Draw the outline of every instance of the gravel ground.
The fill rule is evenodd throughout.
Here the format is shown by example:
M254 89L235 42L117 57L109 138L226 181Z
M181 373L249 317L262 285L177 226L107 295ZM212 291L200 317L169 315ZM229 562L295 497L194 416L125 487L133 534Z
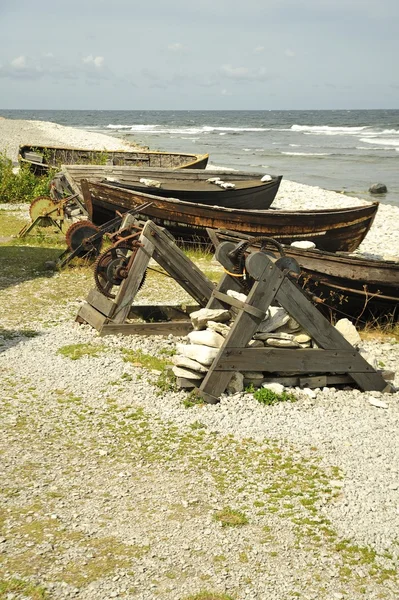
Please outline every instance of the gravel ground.
M1 278L0 361L2 383L0 429L0 598L76 598L99 600L117 597L135 600L188 600L206 589L215 592L214 600L288 600L397 599L399 595L398 565L399 555L399 451L398 446L399 394L362 393L356 390L316 390L315 397L294 390L296 402L263 407L248 393L222 397L219 406L187 405L188 395L162 383L162 368L173 353L178 338L99 336L90 327L77 325L73 320L86 293L73 270L62 275ZM370 254L396 253L399 246L395 224L398 208L383 205L361 249ZM358 202L341 195L284 181L276 203L290 208ZM393 340L382 343L370 341L363 344L386 369L398 369L399 345ZM143 288L141 302L167 301L164 289L149 281ZM184 294L170 291L170 300L185 301ZM387 409L373 406L373 398L385 402Z
M385 395L348 390L319 390L314 398L295 390L296 402L267 407L259 404L250 393L224 396L218 406L187 406L187 393L156 385L163 363L152 362L155 356L166 362L175 349L177 338L107 336L101 339L92 328L73 323L82 298L77 285L72 300L62 293L72 272L40 279L4 282L0 294L4 309L0 322L0 366L2 374L0 461L0 592L5 588L4 598L80 598L90 600L118 597L145 600L185 600L206 589L220 593L215 599L284 600L295 598L326 600L373 598L398 599L399 591L397 571L399 518L398 451L399 393ZM387 370L398 368L399 345L392 342L363 344ZM144 285L141 302L159 300L160 290L150 281ZM385 401L387 408L378 408L369 402L373 397ZM171 292L173 299L180 302L187 297ZM83 350L82 357L72 360L73 352ZM236 526L222 526L226 519Z

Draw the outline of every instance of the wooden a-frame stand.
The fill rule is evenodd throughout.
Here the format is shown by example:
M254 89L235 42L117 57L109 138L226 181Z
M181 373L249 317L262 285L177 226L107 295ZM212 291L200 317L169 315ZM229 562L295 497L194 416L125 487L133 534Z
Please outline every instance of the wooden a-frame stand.
M236 247L233 243L225 242L216 249L216 257L227 270L218 285L212 292L206 308L235 308L238 312L230 331L201 384L195 391L201 398L210 403L217 403L221 394L225 391L234 372L252 371L273 373L286 372L306 375L310 373L324 374L329 373L348 376L347 381L356 383L361 390L393 391L391 387L383 378L311 303L298 285L289 279L287 272L281 271L264 252L257 252L249 255L245 262L246 271L255 281L245 303L226 295L227 290L243 291L235 276L231 276L234 266L227 254ZM268 307L276 300L301 326L317 344L318 348L291 349L287 348L256 348L246 347L265 317Z
M90 291L86 302L79 310L76 320L82 323L87 323L99 331L100 335L114 334L167 335L172 334L178 336L185 335L193 328L189 318L189 312L198 308L198 306L188 307L184 310L174 306L133 306L133 302L144 276L151 257L173 278L185 289L200 307L205 307L215 286L177 246L173 237L168 232L151 221L147 221L144 226L139 238L140 246L134 259L134 263L127 276L120 286L115 299L108 298L95 288ZM126 320L139 316L151 315L151 312L161 314L172 320L162 322L138 323L126 322ZM134 222L134 217L128 215L121 226L125 226L130 222ZM162 297L161 289L158 297Z

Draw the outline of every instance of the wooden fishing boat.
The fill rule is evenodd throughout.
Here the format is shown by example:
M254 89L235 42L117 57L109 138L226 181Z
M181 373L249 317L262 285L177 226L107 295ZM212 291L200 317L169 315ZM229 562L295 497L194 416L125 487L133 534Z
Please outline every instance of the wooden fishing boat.
M143 192L162 197L171 197L190 202L234 208L265 209L269 208L275 197L283 176L267 176L268 180L262 181L262 174L253 173L222 171L215 172L195 169L179 169L175 170L167 169L141 168L121 166L71 165L62 167L71 190L79 187L80 179L86 179L110 184L114 186Z
M392 322L399 320L399 261L370 259L347 253L333 253L316 250L304 250L284 245L284 252L286 256L296 259L300 266L302 274L301 278L302 284L314 294L325 301L318 306L326 315L333 311L339 316L346 314L360 321L368 321L376 319ZM236 232L223 230L209 230L208 232L214 245L218 244L222 241L232 241L237 243L241 241L249 240L251 236L245 236Z
M36 146L24 145L19 147L19 160L23 163L28 163L33 171L37 174L44 174L49 167L59 167L63 164L83 164L126 165L136 167L149 167L179 169L205 169L209 158L209 154L195 154L149 151L122 150L118 151L100 150L91 150L75 148L48 146Z
M378 202L350 208L307 211L262 210L234 209L182 201L174 198L163 198L102 183L82 179L81 186L86 206L95 224L104 223L114 216L116 211L125 211L152 202L146 208L139 212L140 218L150 219L169 230L178 239L187 240L210 241L205 228L223 228L255 236L266 235L288 244L296 240L312 240L321 249L331 251L354 251L364 238L372 223L378 208Z

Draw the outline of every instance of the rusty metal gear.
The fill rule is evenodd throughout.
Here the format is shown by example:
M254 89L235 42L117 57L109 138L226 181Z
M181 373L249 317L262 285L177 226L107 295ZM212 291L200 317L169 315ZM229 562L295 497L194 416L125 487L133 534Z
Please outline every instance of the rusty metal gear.
M115 298L116 294L112 291L115 286L120 286L123 281L128 275L139 246L134 246L127 242L121 242L117 245L107 250L98 257L94 266L94 278L97 289L104 295L109 298ZM145 282L146 271L140 283L139 290Z
M54 211L57 207L57 202L51 198L47 196L39 196L32 201L29 208L29 211L32 222L36 220L39 217L44 217L48 215Z
M90 221L86 220L74 223L69 227L66 233L66 242L68 247L71 252L77 252L76 256L85 256L89 254L93 255L98 255L101 249L102 243L102 236L94 236L99 233L100 229Z

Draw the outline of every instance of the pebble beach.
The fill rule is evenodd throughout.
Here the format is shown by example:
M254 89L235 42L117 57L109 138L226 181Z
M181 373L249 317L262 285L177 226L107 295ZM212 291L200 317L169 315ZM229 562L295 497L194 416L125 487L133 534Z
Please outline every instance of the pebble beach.
M293 390L296 402L262 406L249 392L223 396L219 405L186 405L186 392L156 387L157 368L147 369L140 364L140 353L164 359L174 353L179 337L106 336L102 338L91 328L73 322L84 297L57 292L66 274L58 273L34 280L1 280L0 297L5 308L0 319L0 365L2 372L0 470L0 580L18 579L44 591L38 598L101 600L117 597L134 600L358 600L396 600L399 596L399 391L390 394L344 389ZM19 144L55 145L110 150L133 148L122 139L41 121L0 120L0 149L16 163ZM365 204L364 200L283 179L274 204L281 209L300 210ZM373 226L357 252L372 257L399 260L399 208L381 203ZM399 388L399 344L392 338L364 340L362 345L384 369L396 371L394 385ZM144 285L139 302L159 303L160 291ZM64 350L67 345L83 345L93 350L75 360ZM24 589L5 593L5 600L25 599ZM182 292L162 301L184 302L190 299ZM235 526L226 525L222 517L228 511L236 518ZM27 206L14 205L15 214L25 215ZM43 297L34 313L30 307Z

